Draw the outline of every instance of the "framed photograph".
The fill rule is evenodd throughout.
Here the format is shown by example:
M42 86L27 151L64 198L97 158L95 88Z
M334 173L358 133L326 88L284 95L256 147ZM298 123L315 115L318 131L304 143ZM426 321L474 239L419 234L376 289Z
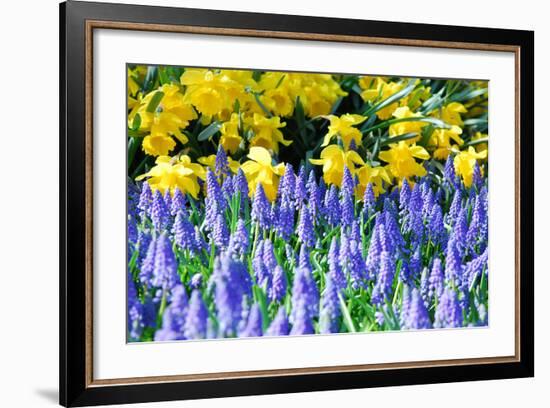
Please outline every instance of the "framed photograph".
M534 376L533 260L534 32L525 31L67 1L60 6L60 158L60 270L60 404L78 406L522 377Z

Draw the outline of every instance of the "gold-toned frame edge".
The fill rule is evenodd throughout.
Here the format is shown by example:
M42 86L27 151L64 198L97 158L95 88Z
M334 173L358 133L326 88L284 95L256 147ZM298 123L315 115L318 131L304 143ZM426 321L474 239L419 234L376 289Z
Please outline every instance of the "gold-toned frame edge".
M512 363L521 361L520 350L520 169L519 153L520 149L520 46L496 44L439 41L433 40L400 39L392 38L260 30L139 23L97 20L87 20L85 28L85 77L85 102L86 106L85 133L85 195L86 199L85 212L86 219L85 230L85 267L86 307L85 328L86 332L85 359L85 388L105 386L215 380L312 374L417 368L437 367L453 365ZM515 257L515 352L513 356L488 357L387 363L312 367L264 370L204 373L195 374L104 379L93 379L93 33L93 29L115 29L137 31L160 32L286 39L421 47L490 51L513 52L515 57Z

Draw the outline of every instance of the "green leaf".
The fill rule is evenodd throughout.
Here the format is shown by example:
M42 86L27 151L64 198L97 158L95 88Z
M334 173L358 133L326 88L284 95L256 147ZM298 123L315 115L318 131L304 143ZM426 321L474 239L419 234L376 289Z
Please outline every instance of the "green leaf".
M222 126L222 122L215 121L199 133L197 140L202 142L207 140L220 130Z
M304 109L299 96L296 98L295 107L295 119L300 130L304 127L305 119Z
M141 124L141 117L139 113L136 113L132 122L131 130L136 131L140 128Z
M395 102L396 102L405 97L413 91L416 85L416 80L410 80L406 87L377 104L363 113L364 116L369 116L390 105Z
M464 121L464 125L466 126L470 126L487 125L488 121L487 117L481 117L483 118L478 118L468 119Z
M443 121L439 119L430 117L425 117L419 116L421 117L414 117L394 119L388 120L380 123L362 131L363 133L367 133L377 129L388 127L393 124L404 122L423 122L431 124L436 128L440 128L449 129L452 127Z
M342 297L340 293L338 296L340 304L340 308L343 316L344 322L349 332L354 333L356 332L356 329L347 306L345 303L344 299Z
M434 129L433 125L429 125L422 128L422 136L420 140L417 144L421 146L426 147L428 144L432 134L433 134Z
M472 140L464 144L463 147L473 146L484 143L488 143L489 139L488 137L484 137L486 138L475 139L477 140Z
M283 74L277 83L275 87L276 90L281 84L285 78L286 76L286 74Z
M466 88L465 90L457 93L448 98L449 103L450 102L461 102L469 100L487 93L488 89L486 88Z
M152 89L156 80L157 74L157 67L155 66L149 66L147 69L147 73L144 81L143 88L144 92L147 93Z
M272 116L271 112L265 106L261 101L260 98L260 94L255 92L252 92L253 95L257 103L268 118L271 118Z
M166 69L166 67L159 67L158 70L158 75L160 84L162 85L171 83L171 80L168 75Z
M410 132L412 133L407 133L405 134L387 138L380 143L381 146L385 146L391 143L397 143L401 141L407 140L418 137L418 133Z
M164 95L165 94L161 91L157 91L153 96L149 102L146 109L147 112L151 113L155 112L162 99Z

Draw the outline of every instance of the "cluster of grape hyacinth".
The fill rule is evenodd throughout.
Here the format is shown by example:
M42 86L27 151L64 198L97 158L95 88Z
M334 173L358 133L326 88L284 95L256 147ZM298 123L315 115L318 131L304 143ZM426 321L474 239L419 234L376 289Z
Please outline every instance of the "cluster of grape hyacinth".
M483 326L488 324L488 180L477 168L471 187L466 187L456 175L450 156L442 175L431 169L426 176L412 181L405 180L377 196L369 183L359 198L357 181L345 167L341 187L326 185L321 177L303 167L296 170L289 164L280 180L276 199L270 203L261 185L250 196L247 181L242 171L231 173L225 156L220 149L214 169L208 170L200 200L182 193L179 189L163 194L158 190L152 190L147 182L128 183L128 341L157 341L316 334Z

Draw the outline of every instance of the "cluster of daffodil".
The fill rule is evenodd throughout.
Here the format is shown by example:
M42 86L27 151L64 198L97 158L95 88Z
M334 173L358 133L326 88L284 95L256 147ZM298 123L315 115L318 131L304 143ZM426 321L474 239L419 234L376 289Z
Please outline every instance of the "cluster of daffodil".
M268 199L276 198L279 179L285 172L285 164L322 166L322 176L326 184L340 186L345 166L358 179L356 194L360 199L368 183L372 184L376 195L405 180L412 182L432 170L441 175L442 164L451 154L454 158L455 170L468 188L471 184L476 162L484 172L487 155L487 83L478 82L342 75L214 69L133 66L128 71L129 174L138 180L147 179L152 188L172 192L177 187L197 198L208 167L214 169L216 148L221 145L226 152L231 170L236 173L240 167L248 178L250 195L254 194L257 184L261 182Z

